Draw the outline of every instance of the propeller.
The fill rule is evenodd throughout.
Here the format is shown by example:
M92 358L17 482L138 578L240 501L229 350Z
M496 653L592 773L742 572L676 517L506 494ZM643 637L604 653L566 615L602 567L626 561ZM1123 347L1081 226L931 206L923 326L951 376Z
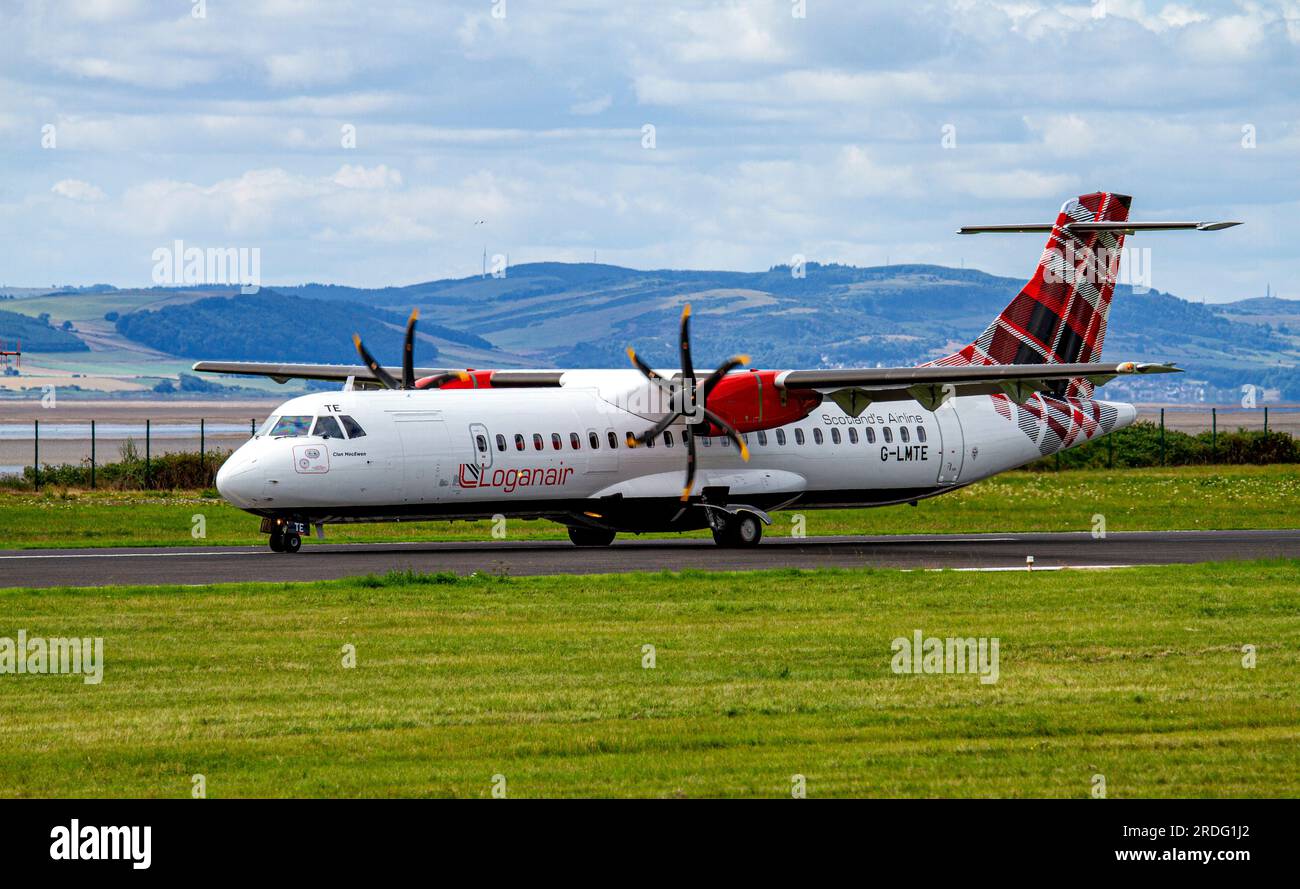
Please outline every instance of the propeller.
M689 323L691 308L689 302L684 306L680 323L679 345L681 369L680 383L676 383L653 370L629 347L627 352L633 364L653 384L669 395L672 411L663 419L639 435L627 434L628 447L635 447L659 435L680 418L687 422L688 431L685 436L687 447L687 467L685 484L680 500L688 502L696 473L697 456L695 439L697 434L709 434L710 425L719 429L737 445L743 460L748 461L749 452L743 438L731 424L707 407L709 394L727 373L749 363L749 355L739 355L729 358L706 378L701 388L698 384L690 353Z
M401 382L397 380L378 362L364 345L358 333L353 333L353 342L364 363L377 380L387 389L415 389L438 388L451 381L468 381L469 377L465 372L457 371L443 373L416 381L414 370L414 358L413 354L415 330L419 312L417 307L412 312L408 320L405 333Z

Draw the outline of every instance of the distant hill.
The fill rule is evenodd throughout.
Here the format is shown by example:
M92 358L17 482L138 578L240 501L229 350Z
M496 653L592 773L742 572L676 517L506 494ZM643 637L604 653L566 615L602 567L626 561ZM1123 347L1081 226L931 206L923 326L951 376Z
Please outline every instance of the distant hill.
M13 312L0 310L0 342L5 343L5 348L12 350L19 341L24 351L41 352L69 352L88 351L88 346L73 332L63 330L49 324L47 318L31 317Z
M504 349L536 356L536 364L579 367L626 366L625 348L633 344L650 362L674 367L677 317L685 300L694 304L693 347L698 365L714 364L733 353L749 352L760 366L793 367L912 364L936 358L975 337L1024 285L1023 279L993 276L980 271L929 265L870 267L808 264L798 278L784 265L761 272L638 270L599 264L534 263L511 267L504 278L475 277L372 290L316 284L285 290L319 298L393 307L417 305L449 324L482 334ZM1189 371L1174 382L1162 380L1170 399L1209 397L1205 391L1186 389L1193 380L1228 394L1246 383L1284 390L1288 398L1300 399L1300 338L1287 327L1266 326L1262 318L1231 314L1154 290L1139 293L1120 285L1112 305L1104 354L1112 358L1177 362Z
M419 362L433 364L441 346L444 361L482 367L627 367L626 347L633 346L655 365L675 367L678 314L684 301L694 304L693 344L697 367L715 364L729 355L745 351L764 367L911 365L932 359L972 340L1024 285L1024 281L973 270L914 264L864 268L810 263L796 276L788 265L757 272L694 270L639 270L604 264L543 262L512 266L503 278L477 276L374 289L311 283L244 296L197 287L72 294L4 302L33 316L38 311L66 312L89 339L98 320L104 333L181 357L355 362L349 335L357 329L383 361L398 362L402 325L412 306L421 308ZM1238 399L1243 385L1253 384L1300 401L1300 301L1266 298L1214 305L1189 302L1171 294L1119 286L1112 304L1104 353L1108 359L1175 361L1187 374L1139 381L1118 381L1106 390L1116 396L1183 401ZM102 317L111 309L120 313L115 330Z
M114 324L119 334L163 352L193 358L221 358L231 360L272 360L342 363L355 363L358 359L351 339L353 332L359 333L372 353L387 363L400 364L406 316L381 309L300 298L263 290L257 294L209 298L121 315ZM480 348L491 348L491 344L479 336L424 322L417 330ZM422 341L417 344L417 360L428 365L439 353L434 344Z

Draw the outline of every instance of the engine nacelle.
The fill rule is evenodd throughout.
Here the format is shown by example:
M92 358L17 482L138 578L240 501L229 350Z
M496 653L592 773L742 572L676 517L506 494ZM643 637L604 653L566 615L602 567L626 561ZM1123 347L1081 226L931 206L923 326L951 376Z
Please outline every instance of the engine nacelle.
M455 379L444 382L435 388L442 389L469 389L492 388L491 379L495 371L491 370L470 370L466 371L468 379ZM416 381L416 389L426 388L431 381L438 379L437 377L426 377Z
M709 395L707 406L743 433L779 427L802 419L822 403L822 395L816 391L779 389L774 382L780 371L755 370L747 372L729 374L718 383ZM722 434L722 430L711 426L710 434Z

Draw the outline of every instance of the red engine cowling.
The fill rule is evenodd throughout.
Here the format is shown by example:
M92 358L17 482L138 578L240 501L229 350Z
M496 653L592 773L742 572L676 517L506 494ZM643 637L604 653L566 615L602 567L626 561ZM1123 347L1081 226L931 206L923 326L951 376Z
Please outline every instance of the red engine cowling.
M776 388L775 380L780 371L755 371L729 374L716 385L709 396L707 405L710 410L720 415L742 433L773 428L800 420L822 403L821 393L805 390L785 390ZM721 429L711 428L711 434L723 434Z
M491 388L491 378L494 372L493 370L476 370L470 369L466 371L468 379L455 379L444 382L435 388L442 389L468 389ZM427 377L416 381L416 388L421 389L426 388L430 382L438 377Z

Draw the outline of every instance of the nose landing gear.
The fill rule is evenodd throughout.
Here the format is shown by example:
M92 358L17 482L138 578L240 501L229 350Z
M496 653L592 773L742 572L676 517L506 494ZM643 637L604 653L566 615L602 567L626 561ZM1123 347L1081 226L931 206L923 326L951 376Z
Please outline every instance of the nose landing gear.
M301 549L302 541L301 535L305 532L305 525L300 522L288 521L281 519L264 519L262 526L263 533L269 533L268 545L271 550L278 553L296 553Z

